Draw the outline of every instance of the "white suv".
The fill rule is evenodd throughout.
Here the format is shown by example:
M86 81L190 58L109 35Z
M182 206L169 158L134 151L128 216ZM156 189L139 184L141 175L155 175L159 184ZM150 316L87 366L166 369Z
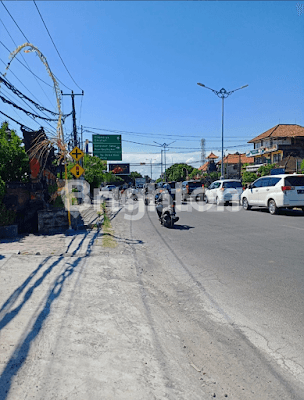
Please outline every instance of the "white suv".
M290 208L299 207L304 211L304 175L294 174L283 174L281 175L274 175L261 177L255 181L242 193L241 202L245 210L249 210L252 206L265 207L269 209L270 214L276 214L279 208Z
M227 204L233 201L239 202L243 190L241 181L230 179L219 180L214 182L210 185L208 189L205 189L205 194L204 198L206 203L215 203L218 205L223 204Z

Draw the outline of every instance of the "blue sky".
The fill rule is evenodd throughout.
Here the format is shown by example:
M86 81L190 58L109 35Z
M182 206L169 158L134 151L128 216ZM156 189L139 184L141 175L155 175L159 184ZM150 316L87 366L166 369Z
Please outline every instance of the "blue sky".
M77 85L73 81L65 69L50 39L33 2L4 1L5 5L29 41L45 55L53 72L61 81L60 88L65 93L85 91L84 97L76 96L77 125L84 127L84 139L91 139L90 131L105 133L87 127L123 131L123 162L139 163L152 159L155 164L160 162L160 148L151 145L174 142L167 154L168 162L188 162L197 168L200 164L200 138L206 139L206 155L212 150L219 155L221 146L221 100L208 90L196 85L200 81L210 88L232 90L247 84L248 88L233 93L225 102L225 152L248 151L247 141L279 123L296 123L304 126L303 103L304 88L303 79L303 60L304 15L297 14L296 2L288 1L268 2L218 1L186 2L136 1L132 2L38 1L37 5L65 64ZM42 82L38 85L36 80L15 58L10 67L6 78L21 91L47 108L56 109L54 90ZM26 40L1 3L0 5L0 41L11 50ZM20 111L0 102L0 110L35 130L42 124L48 130L55 132L56 123L35 122ZM51 86L51 81L35 53L22 55L32 71ZM9 53L0 43L0 72L4 73ZM1 94L28 110L26 105L1 85ZM62 99L64 112L71 112L71 98L67 96ZM72 119L68 118L65 125L66 136L72 132ZM150 167L133 166L133 170L150 174ZM154 166L153 178L159 175L160 167ZM9 126L19 129L12 121ZM0 114L0 121L7 119Z

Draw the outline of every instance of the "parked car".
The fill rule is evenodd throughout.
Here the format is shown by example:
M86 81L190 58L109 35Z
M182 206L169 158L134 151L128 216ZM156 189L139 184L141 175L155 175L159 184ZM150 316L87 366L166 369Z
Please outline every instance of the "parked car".
M283 174L279 175L273 175L261 177L255 181L242 193L241 202L245 210L249 210L252 206L256 207L267 207L271 215L272 214L276 214L280 208L286 208L291 209L295 207L300 207L304 213L304 175L296 174Z
M186 181L182 182L182 200L183 202L188 200L192 195L193 191L196 189L201 189L200 191L196 190L196 194L195 196L197 200L199 199L203 200L204 196L204 186L200 181L190 180L191 181Z
M209 187L209 188L205 190L205 203L216 203L217 205L224 204L228 204L233 201L239 202L241 198L241 195L243 191L242 183L238 180L227 179L218 180L213 182Z

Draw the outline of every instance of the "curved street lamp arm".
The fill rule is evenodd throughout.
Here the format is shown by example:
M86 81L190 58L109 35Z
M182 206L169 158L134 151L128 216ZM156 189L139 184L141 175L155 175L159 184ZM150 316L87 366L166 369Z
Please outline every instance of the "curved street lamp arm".
M228 92L227 91L227 95L229 95L238 90L248 87L250 85L246 84L248 85L245 85L241 87Z
M210 90L217 95L219 94L219 92L213 89L208 87L201 83L198 83L196 84L202 87L206 88Z

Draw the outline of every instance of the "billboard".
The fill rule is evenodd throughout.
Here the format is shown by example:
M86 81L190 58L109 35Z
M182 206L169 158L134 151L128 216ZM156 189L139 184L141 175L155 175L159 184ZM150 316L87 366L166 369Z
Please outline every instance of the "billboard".
M130 175L130 164L124 163L126 164L121 163L117 163L115 164L108 164L109 168L109 172L112 172L117 175Z

